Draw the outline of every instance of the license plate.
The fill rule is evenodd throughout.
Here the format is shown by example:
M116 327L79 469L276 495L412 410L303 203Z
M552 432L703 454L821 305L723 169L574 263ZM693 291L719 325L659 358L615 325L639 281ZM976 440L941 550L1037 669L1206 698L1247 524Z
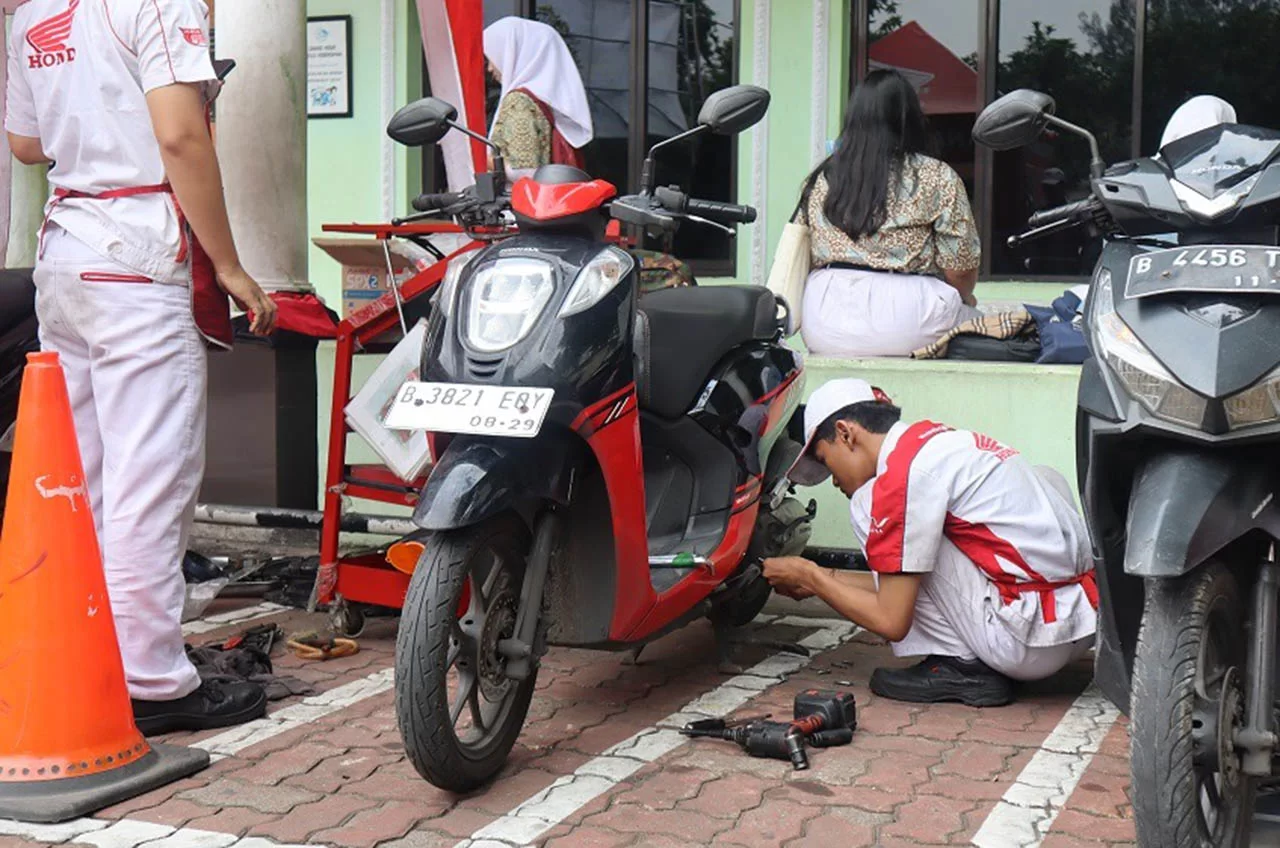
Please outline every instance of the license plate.
M538 434L554 394L554 390L545 388L518 388L421 382L406 382L400 389L385 419L388 428L402 430L424 430L430 432L532 438Z
M1135 298L1176 291L1225 292L1245 293L1280 292L1280 248L1257 246L1206 246L1167 249L1150 252L1131 258L1125 292L1126 297Z

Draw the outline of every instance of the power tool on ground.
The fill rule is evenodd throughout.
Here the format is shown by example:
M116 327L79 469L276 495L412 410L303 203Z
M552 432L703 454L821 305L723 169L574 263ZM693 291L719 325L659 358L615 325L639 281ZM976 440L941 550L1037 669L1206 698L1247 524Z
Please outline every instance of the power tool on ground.
M797 771L809 768L806 746L821 748L850 744L857 725L855 699L851 693L828 690L809 689L801 692L795 697L792 722L769 721L767 717L729 722L724 719L707 719L690 723L681 731L685 736L715 738L735 742L751 756L790 761Z

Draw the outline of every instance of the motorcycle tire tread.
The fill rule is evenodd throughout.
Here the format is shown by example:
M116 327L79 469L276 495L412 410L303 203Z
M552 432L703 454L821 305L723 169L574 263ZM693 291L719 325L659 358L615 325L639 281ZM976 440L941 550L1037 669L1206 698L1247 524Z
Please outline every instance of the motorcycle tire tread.
M1225 595L1229 610L1241 611L1240 594L1234 578L1221 562L1212 562L1180 578L1148 580L1134 667L1131 706L1131 761L1134 816L1139 845L1166 848L1202 848L1199 826L1197 782L1194 777L1192 736L1196 667L1209 613L1216 598ZM1246 783L1243 800L1233 809L1237 819L1228 842L1213 843L1214 848L1243 848L1248 845L1255 800L1252 782L1241 776ZM1241 627L1239 653L1243 663L1243 631Z
M471 551L478 542L508 536L527 554L529 537L522 521L511 515L500 515L474 527L430 534L425 540L426 548L410 582L399 627L396 650L395 699L398 722L407 757L421 776L438 788L461 794L481 788L501 770L522 728L536 684L537 669L521 683L506 724L495 745L479 760L461 754L448 721L447 667L443 675L434 673L435 665L446 662L451 625L459 601L462 579Z

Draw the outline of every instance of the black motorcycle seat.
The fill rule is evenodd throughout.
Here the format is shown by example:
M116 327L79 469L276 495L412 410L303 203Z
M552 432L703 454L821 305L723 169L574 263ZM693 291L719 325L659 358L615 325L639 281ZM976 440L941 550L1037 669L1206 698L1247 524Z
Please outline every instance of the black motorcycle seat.
M32 269L0 269L0 334L7 332L32 316L35 310L35 288Z
M753 340L770 340L778 333L776 299L770 290L760 286L726 286L673 287L648 293L639 302L635 326L636 381L639 406L666 419L674 419L688 411L707 382L716 363L734 347Z

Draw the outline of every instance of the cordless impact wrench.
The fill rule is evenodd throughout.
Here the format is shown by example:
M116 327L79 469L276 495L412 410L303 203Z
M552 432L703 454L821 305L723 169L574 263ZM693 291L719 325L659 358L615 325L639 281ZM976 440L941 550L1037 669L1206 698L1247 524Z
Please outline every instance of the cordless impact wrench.
M731 724L722 719L709 719L690 723L682 731L686 736L716 738L735 742L751 756L791 761L795 770L803 770L809 767L806 745L821 748L850 744L857 723L854 697L851 693L811 689L797 694L793 708L793 720L789 722L769 721L767 716Z

